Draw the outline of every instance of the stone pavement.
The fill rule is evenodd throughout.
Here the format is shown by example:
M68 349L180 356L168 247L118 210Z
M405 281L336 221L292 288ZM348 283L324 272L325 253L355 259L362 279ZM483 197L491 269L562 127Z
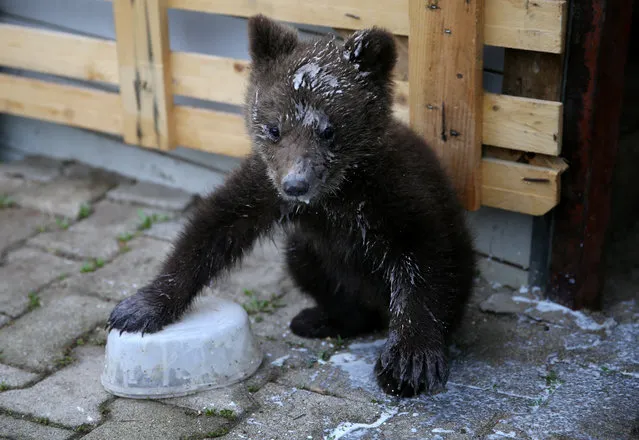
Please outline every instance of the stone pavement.
M173 399L139 401L112 397L99 384L106 336L102 328L113 305L150 279L169 249L193 200L192 195L126 179L79 164L31 157L18 163L0 164L0 438L17 439L258 439L639 439L639 308L637 302L636 261L632 280L628 271L620 271L610 283L605 312L593 314L577 313L541 299L540 292L523 287L517 291L491 286L480 279L464 325L452 347L453 361L448 389L441 394L407 399L390 398L379 391L372 377L372 366L383 341L383 334L351 340L306 340L292 335L287 326L292 316L310 304L294 287L284 271L278 239L260 243L244 265L205 294L217 294L244 304L266 358L255 376L231 387ZM635 254L637 246L626 246Z

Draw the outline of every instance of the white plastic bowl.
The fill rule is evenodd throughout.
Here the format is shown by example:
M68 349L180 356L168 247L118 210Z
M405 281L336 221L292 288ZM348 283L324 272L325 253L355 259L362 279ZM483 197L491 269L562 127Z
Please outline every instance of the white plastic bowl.
M202 297L179 322L169 325L159 332L142 336L138 333L122 333L118 330L109 331L107 340L105 365L101 380L105 389L114 395L131 398L162 398L183 396L207 389L224 387L240 381L252 375L262 362L262 355L252 333L248 316L243 308L235 303L213 297Z

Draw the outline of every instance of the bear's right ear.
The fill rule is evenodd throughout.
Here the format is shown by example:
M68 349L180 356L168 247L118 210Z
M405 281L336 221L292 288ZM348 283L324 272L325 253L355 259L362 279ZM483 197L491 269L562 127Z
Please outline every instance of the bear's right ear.
M280 24L272 20L261 14L249 18L248 23L248 28L250 53L253 63L258 64L267 63L275 60L279 57L290 53L294 50L298 43L298 38L297 33L294 29Z

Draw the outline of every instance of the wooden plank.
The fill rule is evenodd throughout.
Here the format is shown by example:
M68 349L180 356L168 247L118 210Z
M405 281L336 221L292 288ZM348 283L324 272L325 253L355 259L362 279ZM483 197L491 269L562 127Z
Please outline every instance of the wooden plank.
M560 101L563 70L563 55L511 49L505 49L503 85L503 93L508 95L553 101Z
M485 151L485 155L482 161L482 203L487 206L538 216L546 213L556 206L559 198L560 186L560 176L567 168L565 162L560 158L516 152L487 147Z
M411 126L435 149L452 179L462 203L469 211L480 208L481 182L481 155L483 99L482 77L483 37L483 5L478 2L436 2L429 5L422 0L410 0L410 14L409 81L411 85L409 101Z
M408 36L410 31L409 14L409 0L379 0L374 2L363 0L325 0L314 2L301 2L297 0L262 0L258 2L251 0L169 0L169 6L173 8L243 17L248 17L258 13L262 13L274 19L295 23L307 24L355 30L370 27L374 25L386 28L394 34ZM485 44L546 52L558 53L562 51L565 31L565 18L567 14L567 1L561 0L485 0Z
M242 60L190 53L174 52L171 59L174 93L195 98L220 102L237 105L244 105L246 89L250 68L250 63Z
M236 157L242 157L250 152L251 146L246 131L244 119L239 115L183 106L176 106L175 111L176 133L179 144L196 149Z
M486 93L484 97L483 128L482 138L484 144L552 155L559 155L561 148L563 105L559 102L547 101Z
M40 119L81 128L95 130L111 134L121 134L120 98L116 94L90 89L56 84L4 74L0 73L0 112L21 116Z
M0 65L85 80L117 84L119 75L118 70L115 43L111 41L23 26L0 23Z
M563 52L565 36L565 25L567 13L567 2L556 0L510 0L506 1L486 0L485 25L485 41L488 45L542 52L559 53Z
M0 112L32 118L118 135L122 129L121 101L118 94L80 87L69 86L0 73ZM486 205L536 215L558 203L546 186L531 184L543 182L521 182L522 177L551 179L551 185L556 185L559 174L565 169L565 165L558 159L538 155L532 156L506 150L486 148L486 156L482 161L482 168L488 177L482 187L482 198ZM240 157L247 155L251 148L242 117L238 115L176 105L174 112L176 123L176 143L186 147L214 153ZM524 155L529 164L522 163Z
M174 148L174 127L171 114L173 103L171 84L170 51L168 36L168 13L166 0L115 0L113 4L119 69L120 91L122 97L123 125L123 134L126 142L143 146L167 150Z

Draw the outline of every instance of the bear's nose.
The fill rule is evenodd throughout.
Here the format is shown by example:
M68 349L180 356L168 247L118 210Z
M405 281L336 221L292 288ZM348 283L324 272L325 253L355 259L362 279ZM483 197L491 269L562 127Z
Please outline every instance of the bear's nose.
M296 197L304 195L308 192L309 188L309 184L307 180L299 176L293 175L287 175L283 180L282 184L283 190L287 195L291 196Z

